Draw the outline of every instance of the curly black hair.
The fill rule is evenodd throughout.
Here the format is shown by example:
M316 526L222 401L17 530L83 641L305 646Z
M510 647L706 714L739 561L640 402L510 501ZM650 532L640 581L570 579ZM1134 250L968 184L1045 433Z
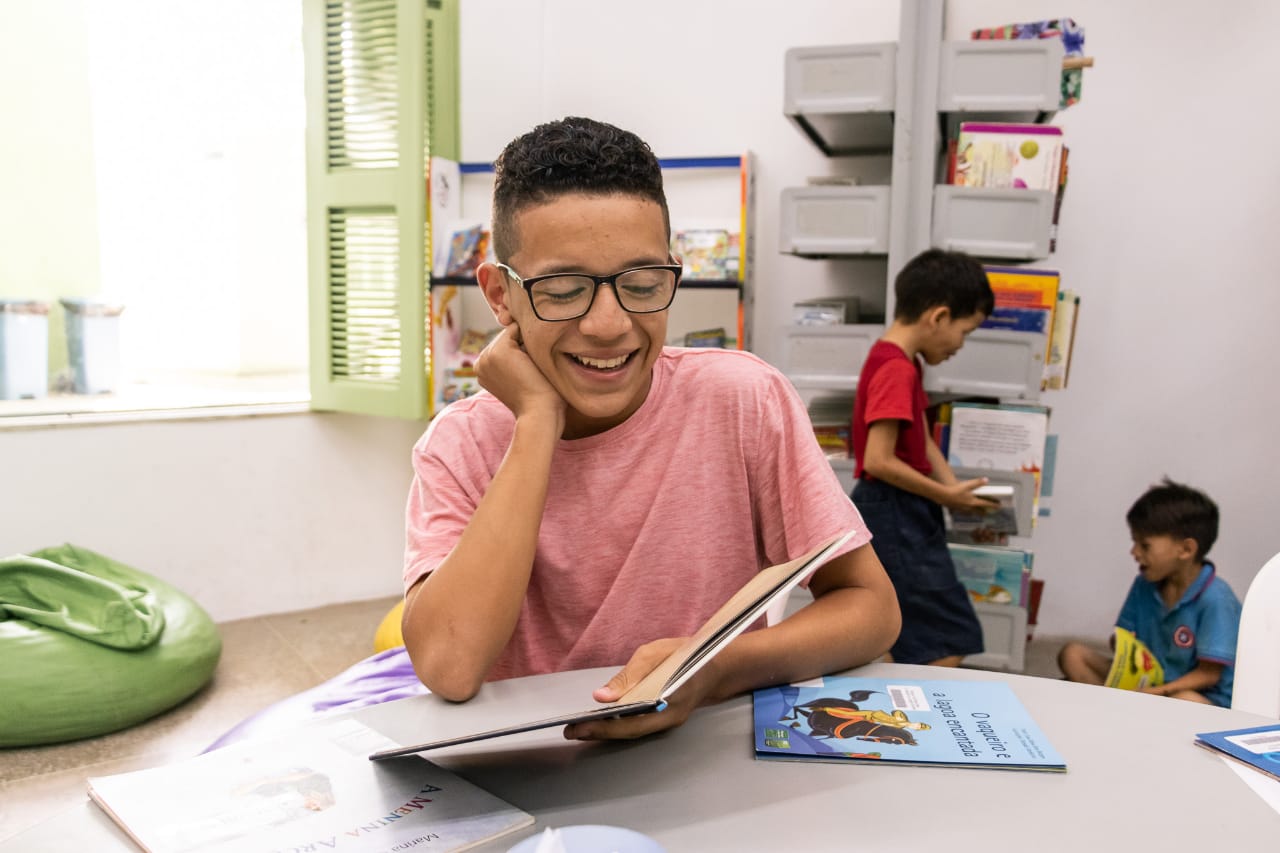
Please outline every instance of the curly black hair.
M495 255L503 262L517 250L514 216L526 207L545 203L565 194L611 195L618 194L638 196L655 202L661 207L668 234L671 229L660 164L647 143L633 133L603 122L583 117L567 117L560 120L543 124L516 138L505 147L495 163L492 226Z
M972 257L962 252L930 249L917 255L904 266L895 279L895 318L908 323L914 322L931 309L941 306L947 307L954 319L966 318L978 312L989 317L994 307L994 295L984 268Z

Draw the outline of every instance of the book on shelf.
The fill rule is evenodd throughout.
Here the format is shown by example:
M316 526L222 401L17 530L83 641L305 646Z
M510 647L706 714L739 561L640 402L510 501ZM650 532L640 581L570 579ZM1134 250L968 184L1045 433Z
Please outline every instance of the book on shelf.
M686 333L683 338L683 346L693 348L724 348L729 338L724 327L719 327L707 329L697 330Z
M1012 331L1029 332L1048 335L1051 331L1049 324L1055 313L1054 309L1040 306L1024 306L996 305L989 316L981 323L981 327Z
M671 238L671 252L682 261L683 277L690 280L736 280L738 276L738 241L736 233L720 228L693 228L676 230Z
M781 599L815 571L855 534L851 530L820 545L796 559L759 571L668 657L617 701L544 719L529 721L520 716L520 707L512 707L512 722L501 727L374 752L370 757L377 761L443 747L586 721L662 711L668 698L734 639L765 614L770 605Z
M1079 295L1071 290L1062 290L1059 294L1058 306L1054 313L1054 320L1049 345L1049 353L1045 364L1044 377L1044 388L1055 390L1065 389L1068 385L1070 364L1073 351L1080 301Z
M534 824L533 816L420 757L380 765L368 760L369 752L395 745L391 740L355 720L347 719L305 726L269 740L244 741L173 764L88 779L89 795L141 849L153 853L236 851L326 850L367 853L404 849L461 850Z
M1114 630L1114 652L1110 669L1104 684L1109 687L1128 690L1140 690L1144 687L1161 686L1164 682L1163 668L1158 658L1133 632L1117 626Z
M983 122L961 122L955 148L952 183L958 186L992 188L1016 188L1057 192L1061 181L1062 128L1047 124Z
M1059 39L1063 46L1065 58L1075 58L1084 57L1085 31L1072 18L1059 18L981 28L971 31L970 38L976 40L1045 39ZM1064 109L1078 102L1081 96L1083 70L1078 67L1064 67L1061 78L1059 109Z
M1044 319L1045 351L1045 363L1050 359L1051 334L1056 319L1061 281L1059 272L1054 270L1019 267L985 266L985 271L995 299L994 317L998 311L1048 312Z
M1068 178L1068 170L1069 146L1064 145L1062 149L1059 182L1055 193L1050 232L1049 249L1050 253L1056 252L1060 215Z
M957 576L973 600L996 604L1005 604L1027 607L1034 555L1030 552L1018 549L953 544L948 545Z
M455 229L450 237L449 251L445 267L445 275L451 277L468 277L474 275L476 268L486 260L489 249L490 232L480 224Z
M1280 782L1280 722L1255 727L1199 733L1195 735L1194 744L1248 766Z
M1066 771L1066 764L1006 682L993 681L888 679L855 676L828 676L805 683L757 689L753 696L755 751L758 759L769 759L968 767L994 769Z
M989 470L993 472L1026 472L1033 476L1033 492L1029 512L1032 526L1039 510L1041 474L1044 468L1048 426L1049 410L1044 406L953 402L950 408L950 425L947 456L949 464L954 468L974 469L970 473Z

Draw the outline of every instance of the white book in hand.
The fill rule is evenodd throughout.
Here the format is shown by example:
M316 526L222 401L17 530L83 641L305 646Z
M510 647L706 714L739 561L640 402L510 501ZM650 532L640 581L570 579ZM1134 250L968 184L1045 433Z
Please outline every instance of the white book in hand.
M497 737L599 719L605 719L659 711L665 708L667 699L727 645L766 612L770 605L779 600L815 571L855 534L849 531L823 543L801 557L759 571L691 636L649 674L615 702L565 714L531 721L520 720L501 727L374 752L369 758L377 761L429 750Z
M284 850L332 850L344 853L370 853L402 849L462 850L533 824L533 816L422 758L380 765L367 760L371 751L394 745L388 738L352 719L310 725L271 740L242 742L166 766L88 779L90 797L147 853L221 853L271 853Z

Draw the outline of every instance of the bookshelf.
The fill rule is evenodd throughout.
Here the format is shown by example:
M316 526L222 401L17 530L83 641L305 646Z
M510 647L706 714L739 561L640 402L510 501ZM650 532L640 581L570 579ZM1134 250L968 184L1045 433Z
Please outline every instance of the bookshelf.
M841 185L788 188L781 194L781 251L816 260L843 257L884 258L885 318L893 316L892 280L909 259L929 247L966 251L986 263L1007 264L1049 258L1056 196L1052 191L963 187L945 183L946 140L963 121L1044 122L1058 110L1064 51L1059 39L943 41L943 0L902 3L899 39L896 43L796 47L786 52L784 114L827 157L889 154L892 163L888 186ZM1040 397L1046 346L1045 334L982 328L973 332L958 355L925 371L925 386L934 400L980 397L1015 403L1035 403ZM780 366L811 406L830 409L833 396L856 394L858 373L870 347L885 331L881 322L825 326L783 326ZM977 604L988 651L966 662L985 667L1021 671L1024 665L1027 613L1021 606ZM846 490L853 487L853 461L831 460Z
M658 158L665 175L666 192L673 215L672 230L718 228L738 234L738 274L721 279L684 275L670 313L667 344L682 345L686 335L709 329L725 329L726 345L748 350L753 308L754 236L751 232L755 200L754 154L747 152L742 155ZM465 396L478 390L473 376L468 375L465 364L473 348L494 329L494 320L473 276L431 275L429 280L431 356L427 359L431 378L430 415L458 396ZM446 214L436 212L446 224L440 235L447 240L450 226L486 222L492 193L493 163L465 162L445 165L452 175L451 208ZM482 216L471 215L476 209L485 211ZM432 269L439 268L439 250L436 259Z

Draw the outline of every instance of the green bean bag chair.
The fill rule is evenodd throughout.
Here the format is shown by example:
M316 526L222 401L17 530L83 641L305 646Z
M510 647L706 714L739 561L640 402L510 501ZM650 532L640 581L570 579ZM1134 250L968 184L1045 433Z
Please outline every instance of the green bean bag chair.
M221 640L209 615L187 595L154 577L89 550L68 544L0 560L0 747L49 744L99 735L123 729L170 709L200 689L212 676L221 652Z

